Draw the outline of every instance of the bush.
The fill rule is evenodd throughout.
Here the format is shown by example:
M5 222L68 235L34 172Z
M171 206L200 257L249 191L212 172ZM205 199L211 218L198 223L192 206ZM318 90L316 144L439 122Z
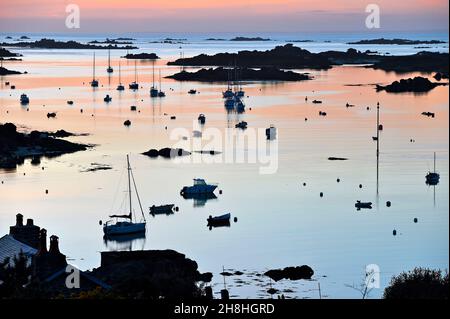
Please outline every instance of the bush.
M399 275L392 278L389 286L384 291L383 297L386 299L449 299L449 276L446 270L444 274L441 270L435 270L424 268L414 268L412 271L404 272Z

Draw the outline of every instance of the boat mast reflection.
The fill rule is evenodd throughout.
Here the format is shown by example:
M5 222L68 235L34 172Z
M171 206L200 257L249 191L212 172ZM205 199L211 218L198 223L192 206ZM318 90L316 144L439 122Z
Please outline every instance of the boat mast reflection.
M103 238L105 246L109 251L124 251L143 250L145 246L146 238L146 233L137 233L135 234L108 236L105 235Z

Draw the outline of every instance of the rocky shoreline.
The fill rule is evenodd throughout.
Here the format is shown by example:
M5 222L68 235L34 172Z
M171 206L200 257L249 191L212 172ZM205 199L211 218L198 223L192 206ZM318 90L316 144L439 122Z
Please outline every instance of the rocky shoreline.
M79 144L53 137L54 136L71 136L66 134L73 134L62 130L53 133L33 131L28 134L17 132L17 127L11 123L7 123L0 125L0 169L15 169L19 165L23 163L25 159L30 158L39 163L41 157L54 157L69 153L86 150L92 145Z
M385 91L389 93L396 93L409 92L422 93L427 92L438 86L443 85L448 85L445 83L436 83L432 82L426 78L422 77L416 77L414 78L402 79L399 81L395 81L390 84L385 86L377 85L376 88L377 91Z

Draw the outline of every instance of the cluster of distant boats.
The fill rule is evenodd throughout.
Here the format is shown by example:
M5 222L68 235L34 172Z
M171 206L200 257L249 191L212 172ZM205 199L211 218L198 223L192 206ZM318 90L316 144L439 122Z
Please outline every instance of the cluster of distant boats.
M112 219L104 223L100 222L103 226L104 235L108 237L135 234L145 234L146 230L146 221L140 198L137 189L135 180L129 160L129 156L127 154L128 187L128 192L129 210L127 214L118 215L116 214L108 216ZM212 195L218 186L217 184L208 184L204 179L196 178L192 186L185 186L180 190L180 195L188 197L203 196ZM209 226L221 226L228 223L232 214L228 213L217 216L209 216L207 220ZM173 209L178 210L178 207L174 208L174 204L169 204L158 206L154 205L149 208L151 215L164 214L169 214L173 213ZM134 188L141 213L141 217L139 221L133 213L132 198L132 184Z
M159 83L160 81L159 90L155 84L154 63L153 65L153 84L150 90L150 97L166 97L165 93L162 89L161 82L161 73L160 76ZM139 90L139 85L137 77L137 65L135 60L135 78L133 82L129 84L129 89L134 90ZM93 60L93 77L90 83L91 87L98 87L100 82L96 79L95 72L95 53L94 51ZM120 91L124 91L126 87L122 84L121 77L121 66L119 60L119 83L116 90ZM108 49L108 62L107 73L114 73L110 60L110 53Z
M236 68L233 70L235 71L236 81L231 82L231 76L230 74L231 70L229 70L229 77L228 81L227 90L221 93L224 99L224 105L227 110L234 110L240 113L245 112L245 105L243 101L244 95L245 97L245 92L242 88L241 83L238 79L237 73L238 73Z

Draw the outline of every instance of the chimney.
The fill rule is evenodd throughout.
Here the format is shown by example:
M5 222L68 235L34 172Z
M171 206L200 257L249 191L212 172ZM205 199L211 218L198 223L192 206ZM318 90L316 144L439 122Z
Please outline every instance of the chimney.
M27 221L26 225L29 226L33 226L34 224L33 219L27 219Z
M21 227L19 226L23 226L23 215L19 213L16 216L16 226Z
M54 254L60 254L58 240L59 240L58 236L54 235L53 234L50 238L50 244L49 253Z
M40 256L46 254L47 252L47 246L46 242L47 238L47 232L45 229L41 229L40 231L40 235L39 248L37 254L38 255Z

